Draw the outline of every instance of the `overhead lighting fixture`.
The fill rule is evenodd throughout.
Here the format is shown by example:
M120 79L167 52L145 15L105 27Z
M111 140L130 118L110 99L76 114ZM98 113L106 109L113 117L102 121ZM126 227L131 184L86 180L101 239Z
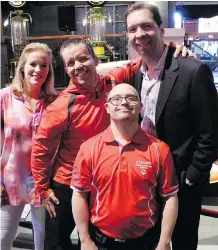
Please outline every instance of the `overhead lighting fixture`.
M112 23L112 20L110 12L108 15L108 22L111 23Z
M14 7L17 8L19 8L25 5L26 1L9 1L9 4Z
M178 12L177 11L174 15L174 27L177 28L182 28L182 17L180 13Z
M83 26L86 26L87 22L87 19L85 17L83 20Z
M9 23L8 17L4 22L3 26L4 24L4 27L7 27Z

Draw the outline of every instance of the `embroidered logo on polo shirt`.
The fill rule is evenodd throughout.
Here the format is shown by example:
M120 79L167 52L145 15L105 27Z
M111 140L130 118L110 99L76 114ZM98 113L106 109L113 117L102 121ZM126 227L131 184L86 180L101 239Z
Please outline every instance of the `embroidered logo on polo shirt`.
M152 167L152 163L149 161L137 160L136 163L136 167L139 167L141 171L141 174L144 175L146 174L146 171L147 169Z

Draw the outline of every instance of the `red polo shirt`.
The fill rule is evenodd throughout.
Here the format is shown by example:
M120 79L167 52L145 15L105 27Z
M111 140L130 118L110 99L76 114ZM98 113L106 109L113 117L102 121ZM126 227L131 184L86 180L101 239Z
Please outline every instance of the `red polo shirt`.
M156 192L163 196L168 196L178 191L178 183L174 173L173 160L168 146L161 141L147 134L140 128L136 134L128 144L120 148L118 144L115 140L110 127L107 130L83 143L77 156L75 161L71 183L72 188L80 192L91 191L91 199L90 208L91 222L101 230L105 234L110 237L117 238L132 238L139 237L144 234L146 230L152 227L155 223L158 217L159 213L158 205L156 201Z

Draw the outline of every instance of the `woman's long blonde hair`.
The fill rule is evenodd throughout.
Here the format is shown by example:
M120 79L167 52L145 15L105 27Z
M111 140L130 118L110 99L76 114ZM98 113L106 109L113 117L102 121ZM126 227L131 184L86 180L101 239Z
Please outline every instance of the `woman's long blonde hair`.
M23 93L24 93L25 85L26 84L24 76L23 69L27 60L29 54L33 52L40 51L44 52L49 58L49 69L47 77L44 84L42 86L43 89L47 95L57 95L57 93L54 87L54 73L52 63L52 59L53 57L51 49L49 48L47 44L36 42L38 43L31 43L26 46L23 51L20 57L16 70L14 79L12 81L12 86L13 90Z

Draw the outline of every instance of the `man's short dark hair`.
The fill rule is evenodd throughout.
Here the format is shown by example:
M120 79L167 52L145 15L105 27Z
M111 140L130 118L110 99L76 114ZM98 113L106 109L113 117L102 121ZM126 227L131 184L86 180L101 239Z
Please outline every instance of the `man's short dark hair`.
M158 7L154 5L150 4L139 3L135 3L131 5L130 5L128 9L126 10L125 14L125 18L126 28L127 26L127 18L129 14L135 11L140 10L147 9L145 10L150 10L153 16L153 18L157 25L160 27L160 26L162 23L162 21L160 13Z
M66 40L61 46L60 50L60 54L63 60L63 50L72 46L83 44L86 46L90 54L93 58L96 57L95 53L91 44L87 39L79 38L73 38Z

